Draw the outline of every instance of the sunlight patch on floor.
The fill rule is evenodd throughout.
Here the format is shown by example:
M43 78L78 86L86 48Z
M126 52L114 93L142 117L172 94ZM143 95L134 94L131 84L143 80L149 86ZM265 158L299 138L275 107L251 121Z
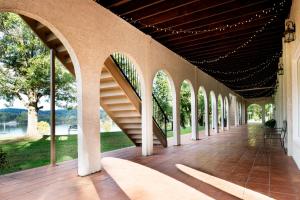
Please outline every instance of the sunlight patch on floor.
M183 172L199 180L217 188L223 191L241 199L248 200L275 200L272 198L262 194L246 188L230 182L210 175L194 169L181 164L176 164L176 167Z
M126 160L115 158L110 157L102 158L102 163L103 167L107 172L126 194L131 200L155 200L159 199L170 200L181 200L185 199L194 200L209 200L213 199L205 194L175 179L168 176L157 171L139 164Z

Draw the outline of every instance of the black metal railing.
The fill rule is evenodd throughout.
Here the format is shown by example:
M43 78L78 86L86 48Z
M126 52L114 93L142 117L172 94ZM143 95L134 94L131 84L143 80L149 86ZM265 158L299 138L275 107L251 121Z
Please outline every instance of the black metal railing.
M115 53L111 56L114 61L120 70L122 74L130 85L139 98L141 99L141 89L139 77L137 72L133 64L127 57L122 54L118 53ZM160 128L162 133L165 138L167 138L167 132L171 129L172 131L173 127L171 121L161 106L159 102L152 92L153 106L153 117L154 121L159 128Z

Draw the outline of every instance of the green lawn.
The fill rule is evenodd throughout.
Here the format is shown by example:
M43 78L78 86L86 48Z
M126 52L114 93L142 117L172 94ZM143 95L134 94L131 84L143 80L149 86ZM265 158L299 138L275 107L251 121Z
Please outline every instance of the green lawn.
M191 127L182 128L182 126L180 131L181 135L186 134L188 134L192 132L191 129ZM172 137L173 135L173 131L168 131L167 137ZM198 131L200 131L204 130L205 127L203 126L198 126Z
M41 166L46 165L50 163L50 138L46 136L40 139L32 139L28 138L18 139L0 140L0 146L7 155L9 163L8 167L0 171L0 175L8 173ZM59 162L76 159L77 157L77 135L72 135L68 136L56 136L56 151L57 161ZM128 137L124 133L120 132L106 132L101 134L101 151L103 152L110 151L127 147L134 145ZM181 134L186 134L191 133L191 126L181 130ZM172 131L168 132L168 137L172 137ZM204 127L199 127L199 131L204 130Z
M0 140L0 145L2 148L8 155L9 166L2 170L0 170L0 174L4 174L45 165L49 164L50 152L50 142L49 137L46 136L42 138L37 140L30 139L8 140ZM77 135L71 135L69 136L57 136L56 147L57 161L60 162L77 158ZM101 133L101 151L104 152L132 146L134 145L128 137L124 133L120 132L108 132L106 133Z

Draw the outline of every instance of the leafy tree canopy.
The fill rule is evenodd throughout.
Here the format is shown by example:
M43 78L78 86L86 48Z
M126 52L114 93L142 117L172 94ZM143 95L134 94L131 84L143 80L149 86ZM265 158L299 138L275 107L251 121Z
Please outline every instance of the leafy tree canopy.
M1 65L0 70L0 94L2 98L9 102L13 102L16 98L23 102L24 106L34 106L37 112L41 108L38 104L41 97L49 95L50 91L49 83L50 81L50 60L49 51L41 41L23 21L18 15L10 13L0 13L0 32L2 32L0 39L0 61ZM63 102L74 102L75 98L75 92L74 79L62 66L59 62L57 62L56 75L56 99L58 103Z

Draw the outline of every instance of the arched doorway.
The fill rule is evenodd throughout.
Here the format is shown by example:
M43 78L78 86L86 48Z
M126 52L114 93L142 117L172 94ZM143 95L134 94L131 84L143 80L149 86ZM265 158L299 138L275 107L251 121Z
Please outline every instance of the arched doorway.
M226 130L229 130L230 125L229 122L229 105L227 96L225 96L224 101L224 126Z
M0 12L0 20L2 24L0 31L1 48L0 65L2 74L6 71L6 80L1 77L1 81L5 87L10 87L6 94L11 98L4 98L9 101L14 105L15 100L18 100L17 107L22 106L22 112L20 116L17 116L15 123L20 124L17 120L22 120L22 125L25 131L24 135L30 136L29 140L32 146L21 151L24 153L29 153L25 151L35 152L40 155L26 156L26 159L19 160L18 163L12 163L12 165L24 166L17 170L45 165L50 163L54 166L56 161L60 162L63 161L77 158L81 159L80 153L77 154L77 135L82 134L81 126L77 126L77 111L81 109L77 101L76 94L80 85L80 75L74 73L80 71L79 66L76 58L70 46L63 37L59 37L45 25L35 19L9 12ZM37 26L43 29L43 33L52 36L47 40L36 31ZM61 140L68 141L75 141L76 145L65 142L57 143L54 139ZM31 149L38 146L43 141L43 147L51 146L51 148ZM3 90L1 86L1 95L4 95ZM98 140L99 134L93 139ZM13 90L15 86L19 90ZM99 152L100 148L95 150ZM18 149L13 152L17 153ZM71 148L63 148L67 146Z
M173 123L172 119L173 113L176 110L173 110L173 105L175 97L173 97L174 91L173 92L174 88L173 82L169 75L165 72L165 71L161 70L156 73L156 74L153 81L153 114L154 118L156 118L161 127L166 130L167 136L167 137L171 137L174 136L173 133Z
M209 133L208 115L207 95L205 89L201 86L198 91L198 130L200 133L204 130L205 135L208 136Z
M274 111L275 107L274 104L270 103L266 104L265 105L265 121L270 121L268 120L274 119Z
M180 134L188 134L192 132L192 104L191 106L192 100L192 86L189 80L184 80L181 85L180 94Z
M262 123L262 107L260 105L256 104L252 104L247 107L247 122L250 123Z
M209 124L211 125L210 127L212 131L213 129L216 134L218 131L217 108L217 101L215 93L212 91L210 92L209 105L209 113L210 115L209 120Z
M222 131L224 130L224 110L223 99L221 95L218 95L218 106L217 104L218 108L218 128L219 126Z

